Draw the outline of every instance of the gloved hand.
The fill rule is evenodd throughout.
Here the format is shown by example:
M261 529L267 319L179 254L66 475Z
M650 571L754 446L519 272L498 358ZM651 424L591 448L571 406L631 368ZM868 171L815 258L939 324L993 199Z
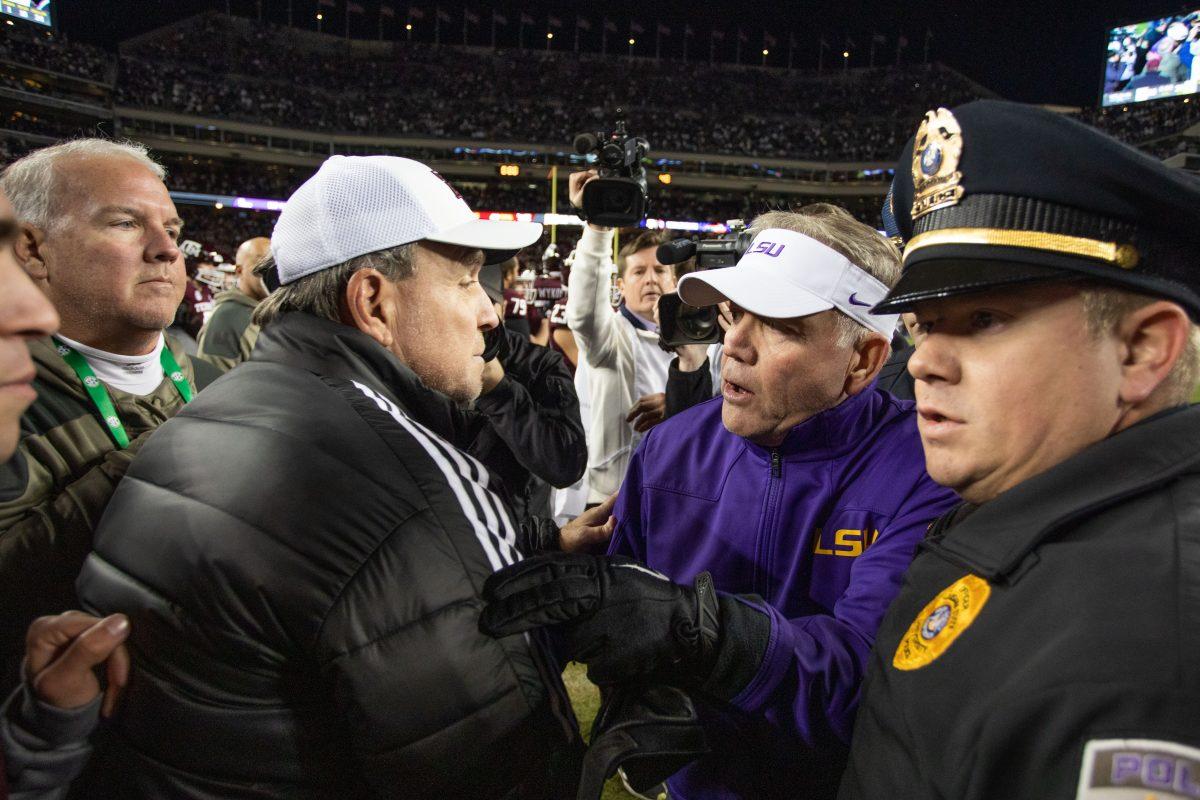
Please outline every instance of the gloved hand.
M498 358L502 363L510 354L504 326L502 321L499 325L483 333L484 343L484 351L482 357L485 363Z
M675 584L661 574L625 557L550 552L512 565L490 576L483 588L484 609L479 629L497 638L548 625L560 625L569 658L588 664L588 677L596 685L641 680L688 686L700 685L714 669L720 632L720 605L709 573L698 575L694 588Z

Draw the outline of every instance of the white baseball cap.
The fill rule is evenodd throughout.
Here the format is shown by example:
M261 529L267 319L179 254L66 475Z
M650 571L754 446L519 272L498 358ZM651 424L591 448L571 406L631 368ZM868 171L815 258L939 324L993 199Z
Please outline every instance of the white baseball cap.
M727 300L757 316L774 319L790 319L837 308L866 327L890 338L900 315L872 315L869 310L888 294L888 287L833 249L801 233L784 229L766 229L757 234L746 252L735 266L689 273L679 280L677 289L681 300L694 307L709 306Z
M434 170L415 160L392 156L337 156L330 157L286 202L274 227L270 247L281 285L363 255L424 239L484 250L485 263L501 262L539 239L542 229L541 223L481 220L477 218L457 191Z

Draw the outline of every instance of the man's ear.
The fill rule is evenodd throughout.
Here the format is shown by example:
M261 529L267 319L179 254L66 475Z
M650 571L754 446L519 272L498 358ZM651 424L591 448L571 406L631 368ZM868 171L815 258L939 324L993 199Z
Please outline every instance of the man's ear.
M873 381L888 359L890 341L880 334L873 332L860 340L852 350L844 390L847 396L854 396L863 390Z
M1120 387L1120 400L1132 406L1143 403L1165 380L1185 349L1191 329L1190 321L1185 311L1174 302L1156 301L1127 314L1117 328L1122 358L1122 373Z
M381 273L374 268L361 268L351 275L341 301L343 322L369 335L384 347L390 349L395 341L389 323L396 312L393 284Z
M48 271L43 255L45 236L42 230L26 223L21 223L19 232L13 246L15 255L18 262L29 276L37 283L41 284L45 283L48 277Z

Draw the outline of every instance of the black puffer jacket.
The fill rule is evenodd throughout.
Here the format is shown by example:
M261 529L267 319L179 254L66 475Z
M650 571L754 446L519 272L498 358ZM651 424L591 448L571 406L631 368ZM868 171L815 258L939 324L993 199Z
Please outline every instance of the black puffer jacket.
M576 482L586 470L587 446L572 375L561 354L532 342L515 331L503 329L504 338L498 357L506 375L494 389L478 399L475 410L488 420L466 449L486 465L504 482L515 517L522 518L530 514L549 515L549 491L544 492L547 508L535 507L534 495L546 484L564 489Z
M520 558L508 509L488 487L489 472L450 443L461 440L465 416L443 396L428 389L389 353L356 329L292 313L264 329L251 360L211 386L148 441L109 505L78 585L83 603L97 613L125 612L131 616L134 671L107 751L85 796L173 798L548 797L572 794L580 742L558 671L539 640L517 636L496 642L477 632L481 586L491 571Z

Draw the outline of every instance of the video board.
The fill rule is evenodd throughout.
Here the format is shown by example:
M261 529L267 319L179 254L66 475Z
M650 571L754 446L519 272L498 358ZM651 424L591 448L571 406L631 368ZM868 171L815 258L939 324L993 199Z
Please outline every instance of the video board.
M1200 9L1112 28L1108 33L1102 100L1103 106L1141 102L1196 93L1200 76Z

